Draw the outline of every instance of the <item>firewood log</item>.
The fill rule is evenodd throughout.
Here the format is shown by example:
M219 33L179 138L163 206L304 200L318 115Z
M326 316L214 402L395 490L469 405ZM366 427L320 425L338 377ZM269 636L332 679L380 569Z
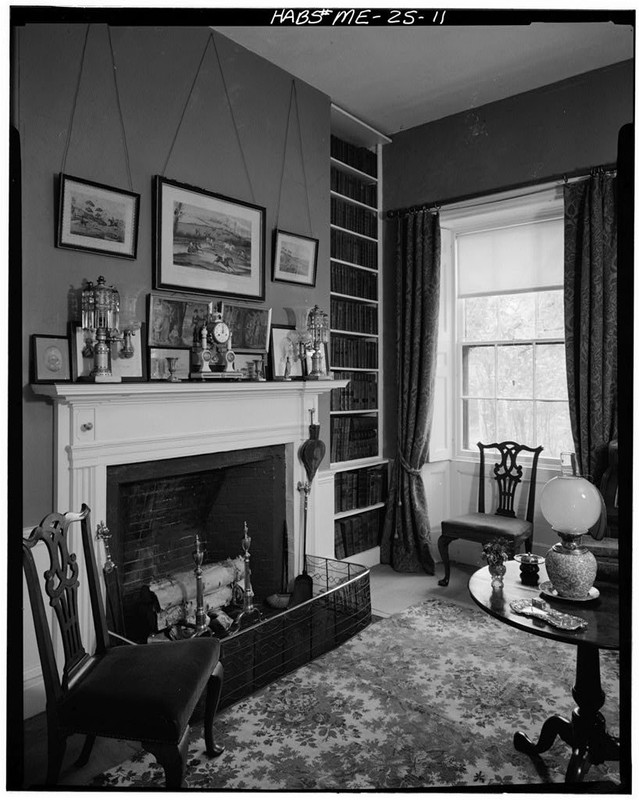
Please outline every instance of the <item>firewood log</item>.
M168 577L152 580L149 584L149 588L157 597L160 607L163 611L175 606L183 605L196 598L196 583L193 569L178 572ZM244 575L244 560L239 556L234 559L202 566L202 577L205 597L220 588L231 586L237 581L243 581Z

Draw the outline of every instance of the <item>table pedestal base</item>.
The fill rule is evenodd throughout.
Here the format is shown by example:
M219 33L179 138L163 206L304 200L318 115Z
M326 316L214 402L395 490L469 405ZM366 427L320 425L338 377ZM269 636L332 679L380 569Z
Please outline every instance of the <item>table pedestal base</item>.
M544 722L539 738L536 744L521 732L514 733L514 749L529 755L538 755L550 749L558 736L572 748L572 753L566 773L566 783L578 782L583 780L591 764L598 764L608 761L617 761L621 758L619 740L607 733L605 720L599 709L604 705L605 695L601 688L599 666L599 648L586 646L579 644L577 654L577 670L576 681L572 691L573 697L579 706L574 710L570 721L559 715L553 715Z

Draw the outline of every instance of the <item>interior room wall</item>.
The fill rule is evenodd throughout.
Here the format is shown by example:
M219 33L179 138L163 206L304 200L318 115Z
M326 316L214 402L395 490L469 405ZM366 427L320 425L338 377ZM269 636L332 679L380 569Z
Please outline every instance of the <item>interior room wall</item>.
M463 196L493 191L615 162L619 129L633 119L634 65L632 61L624 61L497 102L473 109L395 134L383 150L384 176L384 210L404 208L429 202L444 202ZM384 285L384 333L386 342L395 342L394 232L392 219L385 222ZM396 438L396 357L392 347L387 347L384 354L385 394L385 445L387 454L392 455Z
M114 27L110 30L133 189L141 195L137 259L128 260L55 247L56 197L54 186L59 172L126 190L130 188L107 29L103 24L91 25L72 126L71 119L86 29L85 24L28 24L15 30L13 122L19 131L22 163L23 423L24 527L36 525L53 507L53 418L51 405L31 392L29 381L29 338L31 334L66 335L69 319L78 319L77 292L83 281L103 276L123 294L137 294L137 318L146 320L146 296L152 289L152 177L158 175L265 208L265 306L273 308L272 324L293 324L290 308L317 303L328 309L329 289L329 178L330 98L306 84L296 81L301 139L293 106L287 138L286 133L293 76L220 35L214 34L222 73L211 41L194 82L211 31L204 27ZM316 288L271 282L272 231L275 227L320 239Z

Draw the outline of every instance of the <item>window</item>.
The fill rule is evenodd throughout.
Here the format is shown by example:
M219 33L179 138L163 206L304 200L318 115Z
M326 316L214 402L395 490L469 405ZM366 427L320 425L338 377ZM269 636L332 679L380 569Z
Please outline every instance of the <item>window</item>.
M467 211L462 227L454 232L457 284L457 312L458 440L461 451L475 451L477 442L513 440L533 446L543 445L545 458L559 458L560 451L573 449L568 407L565 364L563 302L563 207L555 201L539 206L539 196L529 203L506 201L490 204L490 213L483 207L475 218Z

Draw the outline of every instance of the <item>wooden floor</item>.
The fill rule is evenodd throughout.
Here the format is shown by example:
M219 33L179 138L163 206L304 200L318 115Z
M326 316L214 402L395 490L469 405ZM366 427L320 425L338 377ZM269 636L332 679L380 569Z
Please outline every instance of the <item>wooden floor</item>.
M379 565L371 569L371 602L373 613L383 617L399 612L408 607L434 598L443 599L475 607L467 591L468 578L478 567L452 564L450 584L447 588L438 587L437 580L444 572L440 564L437 568L437 575L397 573L389 566ZM74 762L78 757L84 740L83 736L72 736L68 741L66 754L58 786L87 786L93 777L125 760L140 749L139 744L101 738L96 741L89 763L81 768L74 767ZM24 774L23 789L42 787L46 778L47 746L46 723L43 713L24 722Z

